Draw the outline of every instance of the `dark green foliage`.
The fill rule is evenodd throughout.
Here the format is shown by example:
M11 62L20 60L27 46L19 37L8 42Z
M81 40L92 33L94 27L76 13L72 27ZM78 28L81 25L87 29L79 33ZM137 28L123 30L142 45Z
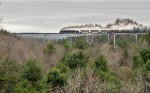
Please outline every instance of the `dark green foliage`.
M110 73L107 65L107 61L104 57L104 56L101 55L96 59L95 64L95 74L99 76L101 79L103 81L117 83L118 82L115 76L114 76Z
M13 89L13 88L17 82L19 78L19 71L20 69L17 63L13 60L9 58L8 58L1 60L0 58L0 93L11 93Z
M61 69L59 70L63 73L67 73L69 71L69 67L65 65L62 63L59 64L55 67L59 69Z
M46 93L48 88L47 89L46 81L43 81L43 71L41 65L35 60L31 59L29 60L23 65L21 74L21 78L19 82L17 84L14 89L14 93Z
M0 60L0 80L5 80L3 81L8 80L15 80L17 78L18 74L17 72L19 71L19 68L17 64L14 60L7 58L3 60Z
M118 40L117 43L118 46L122 48L124 48L128 46L128 42L125 40Z
M67 51L71 50L71 45L68 43L66 43L63 45L66 50Z
M85 49L89 47L89 45L86 41L85 39L80 37L81 38L77 38L73 44L73 47L79 49Z
M44 53L49 55L53 54L56 50L53 44L49 43L48 43L47 47L43 50Z
M88 58L83 52L79 51L73 54L67 55L66 54L62 60L62 62L66 65L71 69L74 69L80 67L85 67L88 61Z
M146 34L141 38L144 40L150 45L150 32Z
M147 85L145 85L145 93L148 92L150 92L150 86L148 84L150 84L150 60L148 60L145 65L144 64L142 68L143 80L146 84L147 82Z
M56 87L59 86L59 87L63 86L67 83L67 79L65 74L60 71L60 69L54 68L51 70L50 70L47 76L47 83L51 85L52 87Z
M150 60L149 62L150 56L150 49L148 48L146 49L142 49L144 50L140 51L140 56L134 57L133 60L133 65L134 69L133 67L135 73L135 77L140 77L138 76L142 77L142 82L145 83L145 84L150 82ZM148 89L149 92L150 87L148 85L144 85L143 91L144 89L145 93Z
M61 40L59 40L58 43L63 46L66 50L67 51L69 51L71 49L71 45L67 40L63 39Z
M37 93L39 92L35 90L31 83L32 82L30 82L26 80L19 82L14 89L14 91L12 92L17 93Z
M97 76L99 76L102 81L102 82L106 82L106 87L107 91L106 89L107 93L117 93L118 90L119 92L120 87L121 87L119 79L117 79L117 77L109 72L108 72L97 70Z
M31 59L27 61L23 67L22 75L21 75L23 79L27 79L29 81L35 83L33 82L37 82L37 81L42 79L43 77L43 71L41 65L39 65L37 61L32 59Z
M133 57L133 69L135 69L141 67L143 65L144 61L140 55L137 55Z
M116 44L121 48L126 48L132 43L136 41L134 39L131 35L130 37L126 38L128 37L124 38L121 38L116 41Z
M150 61L149 59L146 63L146 64L143 65L143 70L145 71L142 71L149 75L149 80L150 78Z
M100 78L102 81L107 83L107 92L110 93L115 93L119 90L120 86L120 81L112 74L111 73L108 68L107 66L107 62L105 58L101 55L96 59L95 64L95 68L94 72L96 76L100 77Z
M101 55L96 59L95 63L95 67L97 70L107 72L108 70L107 64L107 60Z
M62 45L68 42L66 41L68 40L63 39L61 39L57 42Z
M144 50L140 51L140 54L144 61L147 62L145 61L150 60L150 48L146 48L148 49L142 49Z
M98 36L94 38L94 42L101 43L107 43L108 42L108 38L107 35L101 35L103 36Z
M143 65L147 64L148 60L150 60L150 49L148 48L144 49L143 48L140 52L140 55L134 56L133 59L133 67L134 69L143 67Z
M14 89L13 93L48 93L48 88L46 84L46 83L40 81L36 82L36 86L31 83L31 82L27 80L23 80L19 82Z

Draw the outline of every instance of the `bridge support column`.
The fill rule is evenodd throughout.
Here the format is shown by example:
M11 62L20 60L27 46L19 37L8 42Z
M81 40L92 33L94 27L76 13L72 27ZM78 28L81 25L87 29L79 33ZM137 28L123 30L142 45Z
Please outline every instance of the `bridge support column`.
M29 36L27 34L26 39L27 37L27 42L29 40Z
M136 43L138 40L138 34L135 34L136 39Z
M92 44L93 42L93 34L91 35L92 37Z
M86 36L86 42L88 42L88 34L84 36Z
M50 38L51 38L49 34L49 42L50 44L51 40Z
M73 46L73 37L74 36L70 35L71 41L71 46Z
M110 41L110 37L108 33L108 45Z
M73 44L73 37L71 35L71 41Z
M45 40L45 33L43 36L43 43Z
M116 36L114 32L114 45L116 45Z

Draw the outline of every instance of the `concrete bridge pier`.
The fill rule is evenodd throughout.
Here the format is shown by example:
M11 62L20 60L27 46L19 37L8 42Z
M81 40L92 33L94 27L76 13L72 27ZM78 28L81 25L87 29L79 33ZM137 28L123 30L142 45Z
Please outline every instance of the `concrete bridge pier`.
M116 44L116 36L114 32L113 39L114 39L113 42L115 46Z
M29 40L29 36L27 34L26 36L27 42Z
M136 43L138 40L138 34L135 34L136 39Z
M93 42L93 34L91 35L92 39L92 44Z
M43 34L43 44L45 41L45 34Z
M86 39L86 42L89 42L89 38L88 35L85 35Z
M110 35L108 33L107 37L108 35L108 45L110 41Z
M51 36L49 34L49 44L51 41Z

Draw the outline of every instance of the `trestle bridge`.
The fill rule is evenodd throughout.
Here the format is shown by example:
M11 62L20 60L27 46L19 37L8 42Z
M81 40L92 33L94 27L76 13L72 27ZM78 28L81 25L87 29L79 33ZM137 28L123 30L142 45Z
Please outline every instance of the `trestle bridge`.
M103 35L107 36L107 41L109 44L111 39L112 40L114 45L116 44L117 36L134 36L136 41L138 41L139 36L146 34L147 33L84 33L86 34L82 33L83 34L79 33L73 34L69 34L53 33L15 33L15 35L21 37L19 38L23 38L27 40L31 39L40 40L43 42L47 41L50 42L53 40L66 39L67 39L71 42L72 42L72 38L77 37L84 36L87 41L89 41L89 38L92 44L94 42L93 38L94 40L94 37L98 36L102 36Z

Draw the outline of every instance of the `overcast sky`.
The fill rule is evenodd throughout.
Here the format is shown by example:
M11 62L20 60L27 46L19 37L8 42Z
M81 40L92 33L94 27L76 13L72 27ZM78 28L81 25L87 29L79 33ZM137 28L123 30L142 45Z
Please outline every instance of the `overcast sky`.
M148 0L0 0L1 1L150 1Z

